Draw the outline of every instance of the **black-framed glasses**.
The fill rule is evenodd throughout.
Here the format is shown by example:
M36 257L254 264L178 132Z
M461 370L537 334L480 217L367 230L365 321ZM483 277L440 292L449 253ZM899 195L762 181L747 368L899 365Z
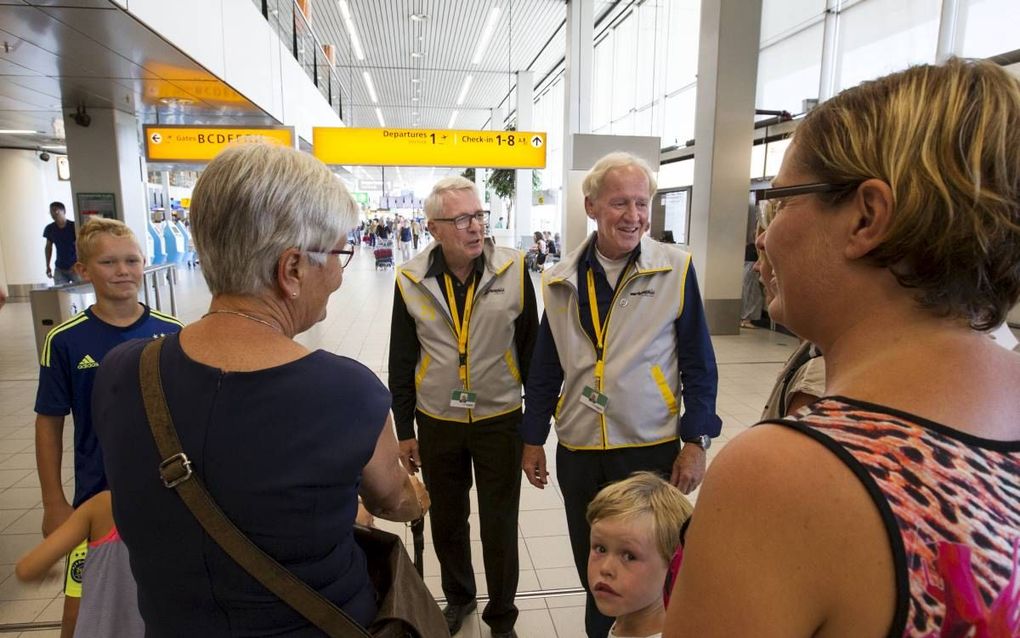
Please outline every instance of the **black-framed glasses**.
M469 228L471 221L475 220L483 227L487 226L490 214L489 210L480 210L473 213L467 213L451 218L432 218L431 221L452 223L457 230L464 230Z
M796 196L811 194L846 192L856 188L861 183L855 182L847 183L816 183L764 189L754 191L759 223L763 228L767 228L769 224L782 209L787 199Z
M339 259L342 268L346 268L354 256L355 252L352 248L343 248L345 249L327 250L312 250L304 251L312 254L337 255Z

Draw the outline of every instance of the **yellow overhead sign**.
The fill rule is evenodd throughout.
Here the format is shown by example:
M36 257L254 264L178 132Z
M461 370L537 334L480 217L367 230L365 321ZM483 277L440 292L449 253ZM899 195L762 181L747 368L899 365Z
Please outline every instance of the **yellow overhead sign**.
M313 154L326 164L342 165L425 166L499 168L544 168L546 164L546 134L541 132L509 131L447 130L369 128L337 128L315 127L313 131Z
M295 147L293 129L289 127L251 127L243 128L212 126L169 126L147 125L144 127L146 158L148 162L205 163L211 160L229 144L237 142L269 142L291 147Z

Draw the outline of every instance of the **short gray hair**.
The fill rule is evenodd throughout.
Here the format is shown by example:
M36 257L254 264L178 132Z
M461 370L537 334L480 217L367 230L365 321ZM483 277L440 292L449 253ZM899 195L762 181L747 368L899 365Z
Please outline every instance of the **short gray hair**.
M423 207L427 218L431 219L443 212L443 198L446 193L454 191L470 190L477 193L475 183L462 176L451 176L440 180L434 185L428 197L425 199Z
M305 250L330 250L357 223L357 205L340 180L321 162L310 155L290 148L268 143L242 143L227 148L206 167L195 185L191 208L191 229L204 276L212 294L255 294L275 288L277 263L281 254L290 247Z
M611 170L630 167L637 167L645 173L649 186L649 197L653 196L657 189L657 183L651 168L644 160L630 153L618 151L607 154L599 159L584 178L582 185L582 191L586 199L594 200L598 198L604 177Z

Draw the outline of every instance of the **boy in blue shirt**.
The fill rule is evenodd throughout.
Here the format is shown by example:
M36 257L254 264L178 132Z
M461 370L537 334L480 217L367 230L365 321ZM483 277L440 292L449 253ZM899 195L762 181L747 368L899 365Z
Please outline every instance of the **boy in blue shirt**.
M136 299L143 279L144 257L134 233L121 221L95 218L81 228L77 241L77 273L94 287L97 300L95 304L54 328L48 335L43 348L36 404L36 454L44 511L42 531L47 536L65 521L77 506L101 491L108 489L101 452L91 421L91 394L96 371L107 353L120 343L137 338L149 339L178 332L183 325L174 318L150 309ZM66 576L63 636L72 634L80 596L80 573L86 549L80 546L69 555ZM72 413L74 424L74 448L75 488L72 503L68 504L62 489L61 464L64 421L68 411Z

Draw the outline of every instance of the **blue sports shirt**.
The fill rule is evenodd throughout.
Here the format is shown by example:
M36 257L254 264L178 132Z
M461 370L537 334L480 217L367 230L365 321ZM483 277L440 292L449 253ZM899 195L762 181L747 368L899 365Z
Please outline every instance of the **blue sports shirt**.
M119 327L108 324L97 317L90 307L51 330L45 341L42 354L35 412L42 415L64 416L72 412L74 424L74 447L75 491L72 505L76 507L87 499L108 487L98 440L93 429L91 404L92 390L96 372L106 354L117 345L133 339L148 339L178 332L183 325L176 319L143 305L143 315L129 327Z

